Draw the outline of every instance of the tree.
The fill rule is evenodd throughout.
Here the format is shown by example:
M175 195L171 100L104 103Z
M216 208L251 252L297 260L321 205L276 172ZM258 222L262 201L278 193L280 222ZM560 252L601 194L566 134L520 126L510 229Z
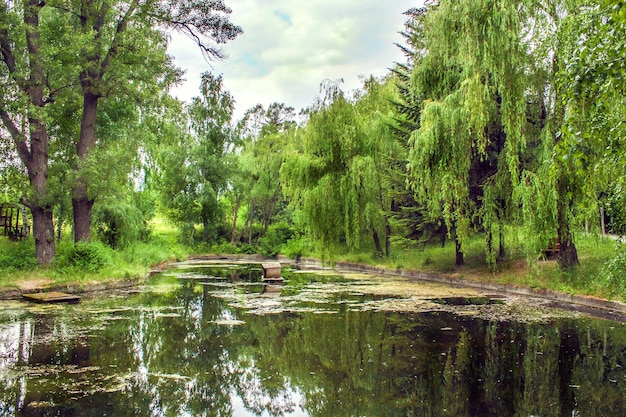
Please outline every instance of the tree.
M168 211L168 216L178 223L192 229L195 222L200 222L204 225L203 238L208 241L211 227L219 222L219 198L226 190L231 169L227 153L232 146L231 122L234 108L234 101L229 92L224 89L221 75L217 77L209 73L203 73L200 88L202 95L194 98L191 104L186 109L190 129L189 133L180 135L179 140L160 150L162 168L162 194L163 202Z
M391 232L387 216L390 206L384 168L391 156L390 143L394 142L385 116L392 110L391 97L393 85L381 86L378 81L371 79L366 80L362 95L357 95L355 103L350 102L336 84L330 83L325 90L325 96L311 113L307 126L294 144L294 149L281 169L281 177L285 191L301 214L304 222L314 238L327 251L339 242L345 242L353 250L359 248L366 238L373 240L377 253L389 253L389 238ZM379 236L386 236L384 251Z
M52 202L49 193L48 179L49 159L48 151L49 139L46 123L46 111L54 99L54 94L50 89L49 74L46 70L46 58L45 39L41 38L42 26L40 19L44 5L36 0L30 0L19 4L0 2L0 51L2 62L0 69L3 87L0 91L0 118L11 139L19 157L27 172L30 188L21 201L31 210L33 221L33 232L36 248L36 255L40 264L48 264L55 254L55 249Z
M162 55L153 55L155 45L163 44L163 35L152 30L159 25L185 33L193 38L208 58L223 57L221 51L211 43L221 44L233 39L242 32L241 28L231 23L227 18L231 10L220 0L209 2L200 1L170 0L155 2L147 0L134 0L126 2L104 0L100 2L76 2L72 11L84 41L80 54L80 81L83 97L83 104L80 135L76 145L76 150L79 161L83 162L97 145L96 122L99 100L110 95L134 90L136 86L154 79L164 77L167 83L172 81L172 75L168 73L169 60ZM91 211L94 201L88 190L89 178L81 176L73 188L75 240L90 240L90 225Z
M422 47L416 49L416 60L411 77L411 95L421 101L420 120L409 139L409 181L419 203L424 204L431 221L443 218L449 231L456 239L456 265L463 264L464 245L469 237L472 226L479 225L487 230L489 261L496 260L490 242L493 227L501 217L506 194L512 190L519 174L519 155L524 145L524 77L523 68L525 56L521 43L521 17L516 2L498 2L496 7L493 1L478 3L467 1L454 2L442 1L438 5L430 7L424 17Z
M239 158L239 166L242 172L237 184L240 190L245 189L248 195L247 204L247 216L246 225L248 233L248 243L252 244L253 227L256 219L260 221L262 230L258 237L267 232L274 219L286 206L282 196L283 192L280 177L280 170L284 160L286 150L296 134L296 126L294 109L282 103L270 103L266 110L260 103L247 111L237 127L238 135L243 142L243 148Z
M99 100L105 97L141 91L149 95L148 87L169 85L176 76L165 53L165 36L155 29L161 27L180 31L193 38L207 57L223 57L218 46L234 38L243 31L227 19L230 11L221 0L211 2L174 0L90 1L70 0L51 3L30 0L22 2L1 2L0 7L0 51L2 58L1 74L4 86L0 103L0 117L27 171L31 190L24 200L32 211L37 257L41 263L49 263L55 252L52 216L53 202L50 197L48 180L50 136L46 110L60 93L79 85L82 96L82 108L79 134L75 139L77 162L74 168L79 174L73 189L75 240L89 240L91 210L95 199L89 189L89 177L84 174L83 166L98 143L96 126Z

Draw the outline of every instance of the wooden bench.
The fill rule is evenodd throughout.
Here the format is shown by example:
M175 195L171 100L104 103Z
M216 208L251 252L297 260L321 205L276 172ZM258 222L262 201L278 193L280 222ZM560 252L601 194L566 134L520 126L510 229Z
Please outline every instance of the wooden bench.
M559 242L555 242L550 244L549 245L544 251L543 250L545 256L547 259L551 259L559 255L560 249L560 244Z

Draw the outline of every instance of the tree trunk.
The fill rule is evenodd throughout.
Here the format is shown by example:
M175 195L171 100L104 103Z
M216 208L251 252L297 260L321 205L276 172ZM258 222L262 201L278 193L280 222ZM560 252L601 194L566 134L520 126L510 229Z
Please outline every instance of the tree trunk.
M234 209L234 216L232 229L231 234L231 242L234 246L236 242L236 231L238 216L238 214L241 202L241 198L237 196Z
M566 270L571 268L579 264L577 250L574 244L569 218L572 211L573 202L571 201L571 197L567 197L562 194L557 203L558 217L558 238L559 246L558 263L561 269Z
M95 200L88 197L88 179L84 175L80 175L72 191L72 204L74 211L74 238L75 242L84 241L91 242L91 211ZM80 135L76 147L79 164L75 169L80 170L87 157L96 145L96 119L99 96L86 91L83 95L83 112L80 129ZM84 89L88 88L87 83L83 87Z
M36 255L37 259L40 264L47 264L51 262L54 257L56 252L54 236L53 213L52 209L48 207L35 206L37 207L31 207L31 212L33 219L33 234L35 242Z
M62 203L59 210L59 214L57 218L57 222L56 229L57 227L56 237L57 241L61 241L62 237L63 218L64 214L63 205Z
M385 240L385 252L387 257L391 256L390 255L391 245L391 228L388 221L387 222L385 230L386 235Z
M383 255L383 251L378 233L375 230L373 233L373 238L375 245L377 253L382 256Z
M464 263L464 255L462 251L461 250L461 244L457 237L455 237L455 256L456 254L455 265L458 266L462 266Z
M606 235L605 216L605 212L604 207L600 207L600 215L601 231L601 235L603 239Z
M563 269L569 269L579 264L577 250L570 236L563 240L559 239L560 249L559 247L558 262L559 266Z
M83 241L90 242L91 238L91 211L93 204L93 200L89 200L87 197L77 198L75 193L72 200L74 223L74 241L77 242ZM74 193L78 189L85 188L87 187L82 182L74 187ZM80 193L77 195L86 195L86 190L82 194Z
M18 80L18 89L28 97L28 109L25 114L11 115L8 108L0 105L0 118L5 129L11 137L21 161L26 168L32 193L27 199L23 199L22 203L30 209L33 217L33 234L35 241L37 261L41 264L48 264L54 258L55 252L54 229L52 218L52 209L48 190L49 138L43 117L45 117L44 108L50 101L44 90L47 84L43 55L40 48L39 14L45 4L37 1L30 1L22 3L23 11L24 32L27 50L21 49L9 35L5 27L0 33L0 58L4 68L13 78ZM6 18L9 2L1 2L0 12Z
M209 241L209 227L210 223L208 217L204 217L204 215L202 219L203 223L202 241L207 242Z
M253 222L254 220L254 205L252 202L251 205L248 219L249 227L248 245L252 245Z

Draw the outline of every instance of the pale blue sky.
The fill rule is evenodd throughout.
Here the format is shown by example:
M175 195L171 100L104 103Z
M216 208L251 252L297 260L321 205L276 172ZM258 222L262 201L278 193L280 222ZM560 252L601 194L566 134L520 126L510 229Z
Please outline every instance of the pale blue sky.
M228 57L225 61L206 63L195 45L188 39L174 36L170 49L177 65L186 70L186 82L173 91L174 95L186 102L198 94L200 74L205 71L223 75L225 85L236 100L236 118L240 117L249 108L260 102L265 106L273 102L283 102L299 110L313 103L322 80L344 78L343 90L349 91L360 86L359 76L384 76L395 61L404 61L403 53L393 44L404 42L398 32L402 30L405 19L404 11L421 5L422 1L398 0L312 0L306 2L290 0L225 0L232 9L231 20L244 28L244 34L223 47Z

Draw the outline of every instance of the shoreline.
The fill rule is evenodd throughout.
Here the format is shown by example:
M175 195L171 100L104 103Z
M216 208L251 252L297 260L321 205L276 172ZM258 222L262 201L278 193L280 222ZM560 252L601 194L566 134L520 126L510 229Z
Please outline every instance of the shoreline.
M511 284L502 284L474 281L442 274L428 273L412 270L390 268L366 264L343 261L334 262L331 267L318 259L310 258L299 258L295 259L282 256L275 258L269 258L258 255L210 254L206 255L192 255L186 260L231 260L246 261L257 263L270 259L278 261L283 265L320 269L333 269L339 271L368 273L394 277L401 277L416 281L437 283L457 287L471 288L482 291L507 295L542 299L551 302L554 307L580 312L607 319L620 322L626 322L626 303L591 296L571 294L545 289L537 289ZM24 289L17 288L11 289L0 289L0 300L13 300L20 299L26 294L55 291L71 294L82 294L103 291L136 287L144 284L150 276L163 271L176 262L162 262L152 268L143 276L125 279L100 282L80 283L70 283L58 285L45 285Z

